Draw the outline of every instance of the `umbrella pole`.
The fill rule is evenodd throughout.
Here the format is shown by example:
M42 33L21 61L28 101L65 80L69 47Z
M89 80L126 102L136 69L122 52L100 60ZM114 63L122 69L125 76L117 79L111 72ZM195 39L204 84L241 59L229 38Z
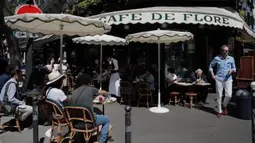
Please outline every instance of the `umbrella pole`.
M160 86L160 43L158 43L158 108L162 107L161 106L161 99Z
M100 90L102 90L102 53L103 55L102 47L102 43L100 46Z
M59 66L60 70L59 68L61 75L62 73L62 67L63 53L62 55L63 51L63 45L62 47L63 41L63 36L61 33L60 38L60 68Z
M161 64L160 57L160 43L158 43L158 105L157 107L153 107L149 109L151 112L158 113L165 113L169 112L169 109L162 107L161 106L161 100L160 85L160 62Z

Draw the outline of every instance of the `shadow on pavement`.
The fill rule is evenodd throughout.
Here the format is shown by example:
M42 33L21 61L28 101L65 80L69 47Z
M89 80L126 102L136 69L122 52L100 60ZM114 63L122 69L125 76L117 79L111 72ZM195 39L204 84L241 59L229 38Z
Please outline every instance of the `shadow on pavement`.
M10 127L6 127L2 130L1 130L0 134L4 133L8 131L13 132L18 132L18 129L15 127L13 126L16 126L16 120L14 119L12 119L8 121L3 124L3 126L7 125ZM25 129L23 128L30 128L32 124L32 115L31 115L24 121L19 121L21 131Z
M196 109L207 112L208 113L215 115L217 115L217 110L216 112L215 108L211 107L201 106L197 107ZM231 104L229 104L228 107L228 116L233 116L231 117L237 118L235 114L235 106Z

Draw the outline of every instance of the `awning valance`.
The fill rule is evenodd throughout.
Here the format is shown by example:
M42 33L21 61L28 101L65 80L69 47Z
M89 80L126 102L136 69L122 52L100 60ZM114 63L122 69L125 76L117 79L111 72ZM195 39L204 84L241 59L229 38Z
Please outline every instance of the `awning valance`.
M255 34L254 33L239 15L237 12L230 8L205 7L149 7L151 8L134 9L132 10L118 11L96 15L89 17L93 19L100 20L109 25L131 24L135 24L139 23L143 24L148 23L166 23L170 24L175 23L182 24L180 23L187 24L203 24L219 26L231 27L241 29L246 31L251 36L255 38Z

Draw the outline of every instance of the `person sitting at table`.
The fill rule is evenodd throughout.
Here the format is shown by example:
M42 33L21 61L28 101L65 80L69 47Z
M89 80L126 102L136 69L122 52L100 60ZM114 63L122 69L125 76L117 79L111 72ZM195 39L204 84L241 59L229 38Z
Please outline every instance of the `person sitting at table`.
M28 116L32 114L33 110L32 106L26 105L24 101L22 101L22 97L20 95L18 91L18 82L21 78L22 80L22 71L18 69L16 69L11 72L11 77L4 85L1 91L0 98L1 104L6 103L10 103L12 110L11 112L20 112L19 119L20 121L24 121Z
M76 81L77 87L72 93L71 99L71 103L74 104L85 105L89 107L92 111L93 113L93 96L98 95L106 95L107 93L106 91L102 90L100 90L92 86L91 87L92 79L89 75L85 74L82 74L77 77L77 83ZM110 120L108 116L102 115L95 115L96 121L96 125L98 126L102 125L102 129L100 134L99 143L103 143L107 140L108 136L108 133L110 125Z
M69 101L67 97L61 88L63 81L64 75L59 73L58 71L55 71L51 72L48 76L48 82L46 83L47 87L46 94L45 94L47 99L49 99L53 100L57 102L61 105L63 105L63 103L68 103Z
M208 82L206 76L204 75L202 70L201 69L197 69L196 71L191 74L190 78L191 82L195 83L196 84L206 83ZM198 96L198 100L199 104L205 104L208 102L206 102L208 94L208 88L205 86L195 86L195 92L199 93Z
M150 85L151 90L155 91L155 79L151 72L151 69L147 69L145 74L139 77L140 80L146 82L148 82Z
M167 84L167 87L165 88L164 95L164 103L167 104L168 104L169 92L174 91L178 91L177 87L175 83L179 81L180 81L180 77L179 79L175 73L175 69L171 68L168 68L167 70L167 74L165 76Z

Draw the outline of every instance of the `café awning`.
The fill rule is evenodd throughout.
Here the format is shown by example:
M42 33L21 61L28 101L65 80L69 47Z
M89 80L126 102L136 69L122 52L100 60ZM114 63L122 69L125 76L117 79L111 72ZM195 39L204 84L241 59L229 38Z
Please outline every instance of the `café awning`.
M203 24L218 26L231 27L235 28L240 29L247 32L247 34L254 38L255 38L255 34L239 15L237 12L230 8L205 7L149 7L151 8L134 9L130 10L110 12L92 16L88 17L96 20L100 20L109 25L131 24L135 24L140 23L140 24L151 23L149 24L159 23L163 24L164 23L173 24L171 23L184 24L200 24L205 25Z

